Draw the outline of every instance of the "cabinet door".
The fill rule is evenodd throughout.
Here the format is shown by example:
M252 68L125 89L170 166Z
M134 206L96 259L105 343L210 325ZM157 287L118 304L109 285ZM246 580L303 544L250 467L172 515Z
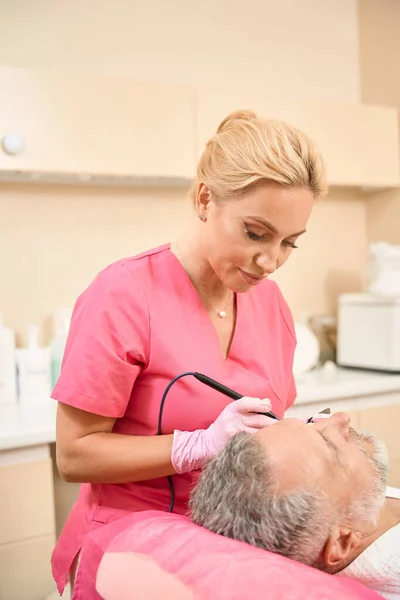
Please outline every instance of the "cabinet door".
M376 408L360 411L360 428L372 431L386 443L389 456L389 485L400 488L400 439L399 435L400 413L400 404L388 407Z
M50 560L55 543L55 536L51 535L40 538L31 539L27 541L0 546L0 600L44 600L56 587L52 578Z
M52 464L50 457L42 460L6 466L0 466L0 545L54 533L55 527Z
M146 178L189 178L193 176L195 166L194 155L194 93L191 88L183 86L143 84L121 77L105 77L73 76L61 73L36 72L9 68L0 68L0 138L10 132L19 133L25 140L26 148L20 155L11 157L0 150L0 170L12 172L80 174L84 180L87 174L92 175Z
M400 182L397 114L396 110L388 107L330 104L307 102L289 102L271 98L270 90L263 89L253 90L247 88L225 89L221 90L211 89L199 89L197 97L198 139L198 156L203 151L207 140L214 134L220 122L231 112L244 109L251 109L261 116L265 117L285 120L301 129L314 140L321 150L328 168L328 180L331 185L381 188L398 186Z

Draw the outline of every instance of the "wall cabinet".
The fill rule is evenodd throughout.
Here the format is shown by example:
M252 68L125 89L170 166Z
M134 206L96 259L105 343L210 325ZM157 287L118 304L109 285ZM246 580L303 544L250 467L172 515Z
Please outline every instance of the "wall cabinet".
M239 88L222 90L210 89L197 90L197 123L198 137L197 156L201 154L207 141L215 132L220 122L231 112L244 109L251 109L261 116L285 120L303 130L318 144L327 165L329 184L334 186L355 187L372 189L398 186L400 181L399 168L399 150L397 112L394 108L376 106L328 104L309 102L291 102L272 99L267 89L257 91Z
M193 118L194 92L189 87L136 83L128 78L116 77L74 76L63 74L7 68L0 68L0 139L10 133L19 133L25 139L25 150L18 156L9 156L0 150L0 171L23 175L27 173L39 178L41 174L79 175L84 182L88 175L112 179L117 176L122 181L134 177L140 182L141 178L170 179L172 183L192 177L194 165L194 122Z
M389 107L314 103L272 99L268 84L255 91L245 87L213 89L174 85L140 83L125 77L74 75L60 71L48 72L2 67L0 71L0 140L12 132L21 135L26 146L19 154L12 156L0 148L0 176L4 179L52 180L130 185L188 185L195 173L197 161L208 139L214 134L219 123L232 111L249 108L263 116L284 119L304 130L319 146L327 163L329 185L362 188L374 190L398 186L400 182L397 111Z

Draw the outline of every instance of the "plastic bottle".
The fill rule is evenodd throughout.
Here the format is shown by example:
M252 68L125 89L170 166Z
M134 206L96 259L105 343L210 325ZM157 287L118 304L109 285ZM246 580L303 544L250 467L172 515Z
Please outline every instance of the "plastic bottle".
M16 383L15 342L15 335L12 330L2 325L2 320L0 315L0 405L17 402Z
M21 403L41 401L48 399L51 393L50 348L39 348L38 343L38 326L31 325L28 329L28 347L16 350L17 361L19 398Z
M72 312L70 309L63 309L54 314L55 326L55 335L50 344L51 360L51 383L53 389L56 384L60 374L63 357L68 334L71 320Z

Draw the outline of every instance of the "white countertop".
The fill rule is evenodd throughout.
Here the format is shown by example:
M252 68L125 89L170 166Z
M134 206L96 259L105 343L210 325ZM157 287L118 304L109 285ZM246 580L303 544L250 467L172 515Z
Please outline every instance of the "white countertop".
M313 371L297 379L297 390L298 394L294 408L319 403L333 403L333 409L336 403L347 399L349 407L352 399L363 397L379 397L379 401L384 401L384 397L391 397L391 402L400 403L400 375L392 375L346 369L331 369L327 368ZM43 402L22 405L18 404L0 406L0 451L53 443L55 442L55 419L57 402L51 399L44 399ZM337 410L344 410L342 406Z
M57 402L49 398L42 401L30 404L12 404L0 406L0 451L5 450L30 446L53 443L55 440L55 427Z
M400 392L400 375L385 374L375 372L341 368L338 368L331 364L325 366L329 368L316 369L296 379L297 392L296 405L322 401L332 401L347 398L363 396L379 395L392 392Z

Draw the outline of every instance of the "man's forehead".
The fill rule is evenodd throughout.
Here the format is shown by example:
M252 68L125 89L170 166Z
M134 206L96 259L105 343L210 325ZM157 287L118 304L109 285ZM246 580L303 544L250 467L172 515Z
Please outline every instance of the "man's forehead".
M258 431L255 436L262 445L268 457L270 465L274 472L275 481L280 489L285 491L298 488L306 481L310 482L319 479L326 469L323 457L323 453L319 452L317 441L313 437L307 429L313 425L308 425L293 419L286 419Z

